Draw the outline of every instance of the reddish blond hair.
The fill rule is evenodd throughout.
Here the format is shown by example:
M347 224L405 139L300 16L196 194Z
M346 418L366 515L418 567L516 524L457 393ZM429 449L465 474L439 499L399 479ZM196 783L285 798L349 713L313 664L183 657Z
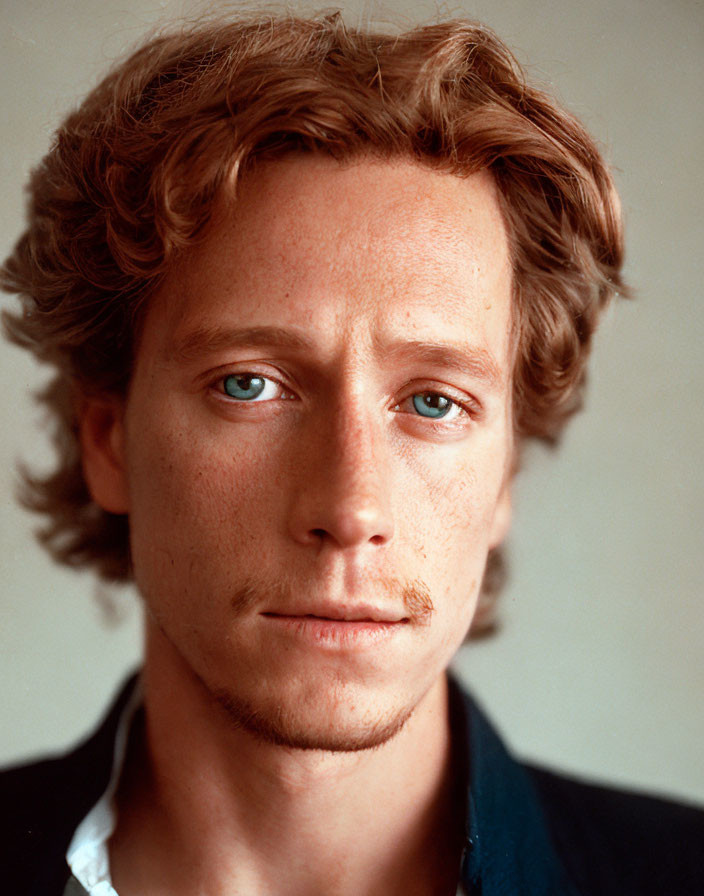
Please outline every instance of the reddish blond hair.
M622 239L618 202L609 172L596 146L581 124L541 91L529 85L506 47L486 28L468 21L448 21L395 36L347 28L338 14L308 20L289 16L211 22L153 39L112 71L59 128L51 150L31 176L28 227L2 269L2 287L21 296L23 314L4 314L9 337L55 368L57 374L41 398L54 416L57 470L46 478L25 477L25 502L50 518L39 537L58 561L74 566L92 566L104 579L129 580L128 519L104 512L91 499L82 474L75 411L76 394L125 393L130 378L135 337L145 305L176 257L199 238L223 183L233 181L255 160L276 158L292 150L327 153L343 161L368 152L384 158L405 157L462 176L488 168L497 184L513 255L515 340L514 415L517 437L555 441L567 419L580 406L588 350L600 311L621 285ZM496 554L490 560L477 622L489 620L498 563Z

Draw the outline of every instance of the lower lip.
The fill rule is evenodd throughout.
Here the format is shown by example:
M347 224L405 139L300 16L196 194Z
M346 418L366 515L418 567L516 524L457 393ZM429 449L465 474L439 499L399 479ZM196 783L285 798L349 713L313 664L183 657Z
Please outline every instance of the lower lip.
M282 630L296 637L324 647L351 647L360 648L377 644L390 639L405 627L405 622L377 622L369 620L358 620L350 621L329 619L311 616L292 616L269 614L263 614L265 618Z

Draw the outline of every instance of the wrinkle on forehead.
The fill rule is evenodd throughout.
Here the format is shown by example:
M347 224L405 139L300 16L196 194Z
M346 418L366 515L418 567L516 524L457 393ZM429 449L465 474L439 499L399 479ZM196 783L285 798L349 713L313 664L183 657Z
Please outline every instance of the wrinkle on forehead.
M181 336L184 331L266 325L273 307L279 325L310 333L325 332L339 339L367 342L372 338L406 338L420 342L444 337L476 344L484 339L483 327L495 325L497 296L510 298L511 269L507 236L492 176L485 171L462 179L407 160L385 161L365 159L344 165L324 156L296 156L261 164L243 177L234 200L222 198L203 242L183 256L179 267L167 280L172 328ZM247 319L237 320L240 309Z

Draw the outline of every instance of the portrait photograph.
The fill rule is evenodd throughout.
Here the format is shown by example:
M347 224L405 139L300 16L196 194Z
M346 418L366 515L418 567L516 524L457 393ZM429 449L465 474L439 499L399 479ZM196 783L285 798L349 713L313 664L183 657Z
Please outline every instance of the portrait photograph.
M0 804L9 893L36 896L129 896L140 893L452 896L704 893L704 472L704 254L704 7L694 0L386 2L352 0L337 7L158 0L38 0L0 4L2 383L0 443Z

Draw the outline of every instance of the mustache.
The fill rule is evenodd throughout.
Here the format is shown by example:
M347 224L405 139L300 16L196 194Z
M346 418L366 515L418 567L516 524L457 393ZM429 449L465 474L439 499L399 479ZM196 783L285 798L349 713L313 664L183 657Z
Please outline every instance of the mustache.
M434 612L434 606L427 584L419 579L404 582L394 578L383 578L374 580L364 599L373 605L375 596L386 606L403 607L409 623L419 625L428 625ZM242 616L257 606L272 605L289 608L305 607L306 595L314 586L305 584L299 585L289 581L279 580L272 582L260 581L254 578L248 578L235 592L231 599L231 606L236 616Z

